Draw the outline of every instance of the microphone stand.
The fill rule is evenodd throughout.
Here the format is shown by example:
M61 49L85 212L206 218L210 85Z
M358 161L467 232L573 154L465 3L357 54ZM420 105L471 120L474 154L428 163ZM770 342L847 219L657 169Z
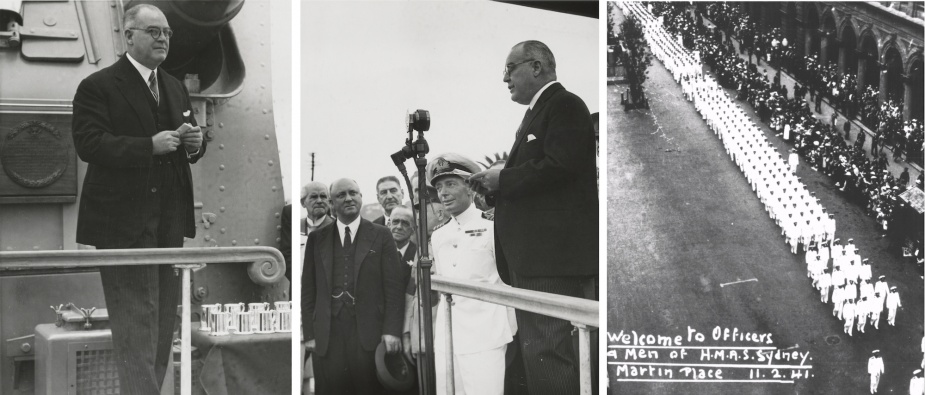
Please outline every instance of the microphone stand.
M417 168L419 197L418 198L420 214L417 219L417 234L419 253L419 258L417 268L417 276L420 280L417 285L418 299L421 305L424 340L424 351L417 363L420 387L418 392L423 395L436 393L434 354L433 344L434 340L431 295L431 269L434 261L430 255L427 237L427 211L425 207L427 201L426 160L425 156L429 151L429 146L424 136L424 131L418 131L417 141L412 141L414 129L410 123L407 131L408 135L405 146L397 152L391 155L393 162L404 177L409 188L412 201L414 200L413 191L404 163L408 159L413 159Z

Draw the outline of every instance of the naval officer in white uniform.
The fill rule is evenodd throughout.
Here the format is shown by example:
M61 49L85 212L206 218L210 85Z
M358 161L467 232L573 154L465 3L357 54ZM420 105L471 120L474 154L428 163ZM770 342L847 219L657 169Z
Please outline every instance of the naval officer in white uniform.
M435 323L435 358L437 393L447 393L447 308L451 308L454 382L455 393L459 395L501 395L504 389L505 367L505 354L508 343L512 341L516 326L512 312L506 307L454 295L448 307L445 296L441 296ZM427 174L430 184L437 189L437 195L451 218L435 230L431 241L434 253L435 274L440 276L503 286L496 267L493 223L472 203L473 193L465 180L480 169L471 160L455 154L443 154L429 164Z

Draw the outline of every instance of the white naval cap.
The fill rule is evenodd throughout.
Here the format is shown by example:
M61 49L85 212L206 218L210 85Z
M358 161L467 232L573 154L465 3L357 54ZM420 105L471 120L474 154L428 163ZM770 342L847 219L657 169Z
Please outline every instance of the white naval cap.
M471 160L461 155L454 153L446 153L438 156L428 164L426 171L428 182L432 187L434 185L436 178L447 175L456 175L466 180L471 175L480 171L479 166Z

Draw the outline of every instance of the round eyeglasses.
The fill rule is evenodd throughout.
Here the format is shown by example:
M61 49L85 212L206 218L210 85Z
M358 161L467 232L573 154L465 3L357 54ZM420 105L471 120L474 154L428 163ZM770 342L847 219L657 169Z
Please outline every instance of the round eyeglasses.
M506 65L503 71L503 77L507 77L515 70L517 66L526 63L536 61L536 59L529 59L524 61L516 63L510 63Z
M159 39L162 33L169 40L173 34L173 30L169 28L148 27L146 28L129 28L129 30L138 30L147 32L154 40Z

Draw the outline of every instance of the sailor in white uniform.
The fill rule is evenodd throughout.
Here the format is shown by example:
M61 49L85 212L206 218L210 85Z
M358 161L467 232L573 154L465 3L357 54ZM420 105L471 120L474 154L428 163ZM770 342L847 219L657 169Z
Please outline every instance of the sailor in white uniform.
M879 350L874 350L868 362L868 372L871 378L870 385L870 393L873 394L876 392L879 385L880 378L884 371L884 364L882 359L880 356Z
M442 294L435 322L435 358L437 393L447 393L447 364L448 348L447 317L448 307L451 315L453 367L455 394L503 394L504 388L506 348L516 330L516 321L507 307L458 296L454 296L448 306L446 297ZM455 154L443 154L429 164L427 173L430 184L437 189L439 199L452 218L435 230L431 240L434 253L435 275L450 278L503 286L496 267L493 223L471 202L474 194L466 182L467 177L479 171L478 165L466 158Z
M890 326L895 326L895 322L897 310L902 306L900 300L898 292L896 286L892 286L889 293L886 297L886 307L888 311L888 322Z

